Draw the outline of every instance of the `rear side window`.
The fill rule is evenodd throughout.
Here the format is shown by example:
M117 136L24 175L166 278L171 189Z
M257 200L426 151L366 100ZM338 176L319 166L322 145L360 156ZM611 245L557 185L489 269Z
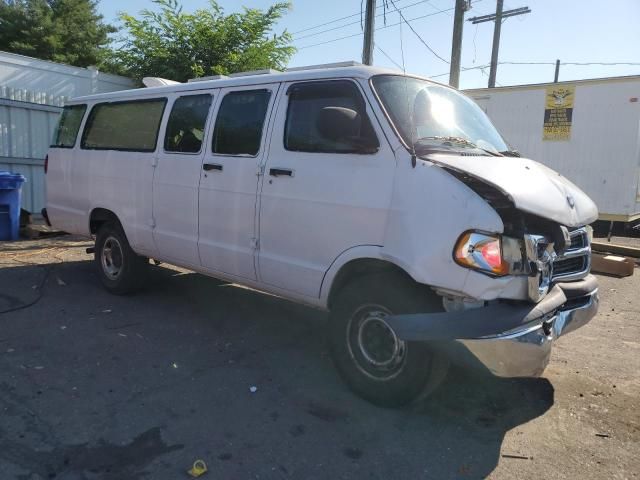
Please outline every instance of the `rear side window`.
M150 152L155 150L159 128L166 102L164 99L143 100L97 104L93 108L90 113L85 127L81 144L83 149L114 150Z
M64 107L54 134L52 145L53 147L68 148L72 148L75 144L78 131L86 110L86 105L75 105Z
M217 154L244 155L256 156L259 150L265 118L269 103L271 92L267 90L246 90L228 93L223 99L218 112L212 140L212 151Z
M289 100L285 130L284 144L286 149L292 151L334 153L373 153L379 148L379 143L367 115L364 100L356 86L350 81L336 80L338 81L311 82L292 85L288 90ZM321 112L327 109L346 109L354 111L359 121L358 128L351 136L341 139L330 139L318 129Z
M193 95L180 97L175 101L170 114L167 125L164 143L164 149L168 152L191 153L196 153L200 151L203 138L205 125L212 99L211 95L206 94L202 95Z

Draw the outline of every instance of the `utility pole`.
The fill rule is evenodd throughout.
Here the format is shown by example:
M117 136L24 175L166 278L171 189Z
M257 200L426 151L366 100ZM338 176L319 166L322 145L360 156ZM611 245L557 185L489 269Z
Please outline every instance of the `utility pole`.
M375 22L376 0L367 0L363 44L362 63L366 65L373 65L374 36Z
M495 17L494 22L494 30L492 50L490 69L488 87L493 88L495 87L498 59L499 47L501 30L503 9L503 0L497 0Z
M558 58L556 61L555 67L554 82L555 83L557 83L559 79L560 61Z
M454 23L452 39L452 47L450 68L449 85L455 88L459 88L459 83L461 59L461 50L463 34L464 13L471 8L471 0L456 0L455 8Z
M502 22L505 18L530 13L531 9L528 7L522 7L510 10L503 11L503 0L497 0L495 14L485 15L471 18L468 20L475 24L491 21L495 21L492 51L489 80L488 87L491 88L495 87L498 61L499 47L501 32L501 26Z

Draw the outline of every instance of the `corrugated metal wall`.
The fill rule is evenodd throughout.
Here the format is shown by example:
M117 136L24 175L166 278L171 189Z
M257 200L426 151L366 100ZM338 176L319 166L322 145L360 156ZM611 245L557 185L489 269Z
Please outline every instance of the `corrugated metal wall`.
M136 86L132 80L124 77L102 73L92 68L78 68L0 51L0 171L7 170L25 175L27 181L23 188L22 207L38 214L45 204L44 158L48 149L59 114L66 98L132 88Z
M44 159L60 112L62 107L4 98L0 98L0 171L9 171L22 174L28 179L23 187L22 208L34 212L38 212L45 206ZM3 91L8 97L23 98L30 100L50 101L54 103L61 103L63 99L51 99L44 95L37 96L31 93L20 92L19 96L11 89Z

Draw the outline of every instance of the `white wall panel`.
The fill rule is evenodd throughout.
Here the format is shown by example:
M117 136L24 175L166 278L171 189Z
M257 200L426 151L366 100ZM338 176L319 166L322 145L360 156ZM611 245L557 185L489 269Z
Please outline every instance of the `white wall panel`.
M25 175L27 182L23 185L22 207L32 212L39 212L45 205L45 188L44 161L61 108L66 98L72 98L76 96L134 88L135 84L131 79L99 72L95 70L68 66L4 52L0 52L0 171L6 170Z

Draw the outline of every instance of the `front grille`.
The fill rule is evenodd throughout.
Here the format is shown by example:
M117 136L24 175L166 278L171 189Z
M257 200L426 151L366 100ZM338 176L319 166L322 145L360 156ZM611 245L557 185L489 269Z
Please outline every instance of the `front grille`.
M563 255L557 257L553 263L552 281L559 281L576 280L584 277L588 274L590 267L590 260L591 254L589 240L586 228L580 228L570 232L570 237L571 241Z
M586 231L583 231L583 228L573 232L570 232L571 236L571 242L567 250L573 250L583 248L588 246L588 237Z
M553 265L553 273L554 277L582 271L586 268L585 261L586 263L586 259L583 255L579 257L560 259L556 260Z

